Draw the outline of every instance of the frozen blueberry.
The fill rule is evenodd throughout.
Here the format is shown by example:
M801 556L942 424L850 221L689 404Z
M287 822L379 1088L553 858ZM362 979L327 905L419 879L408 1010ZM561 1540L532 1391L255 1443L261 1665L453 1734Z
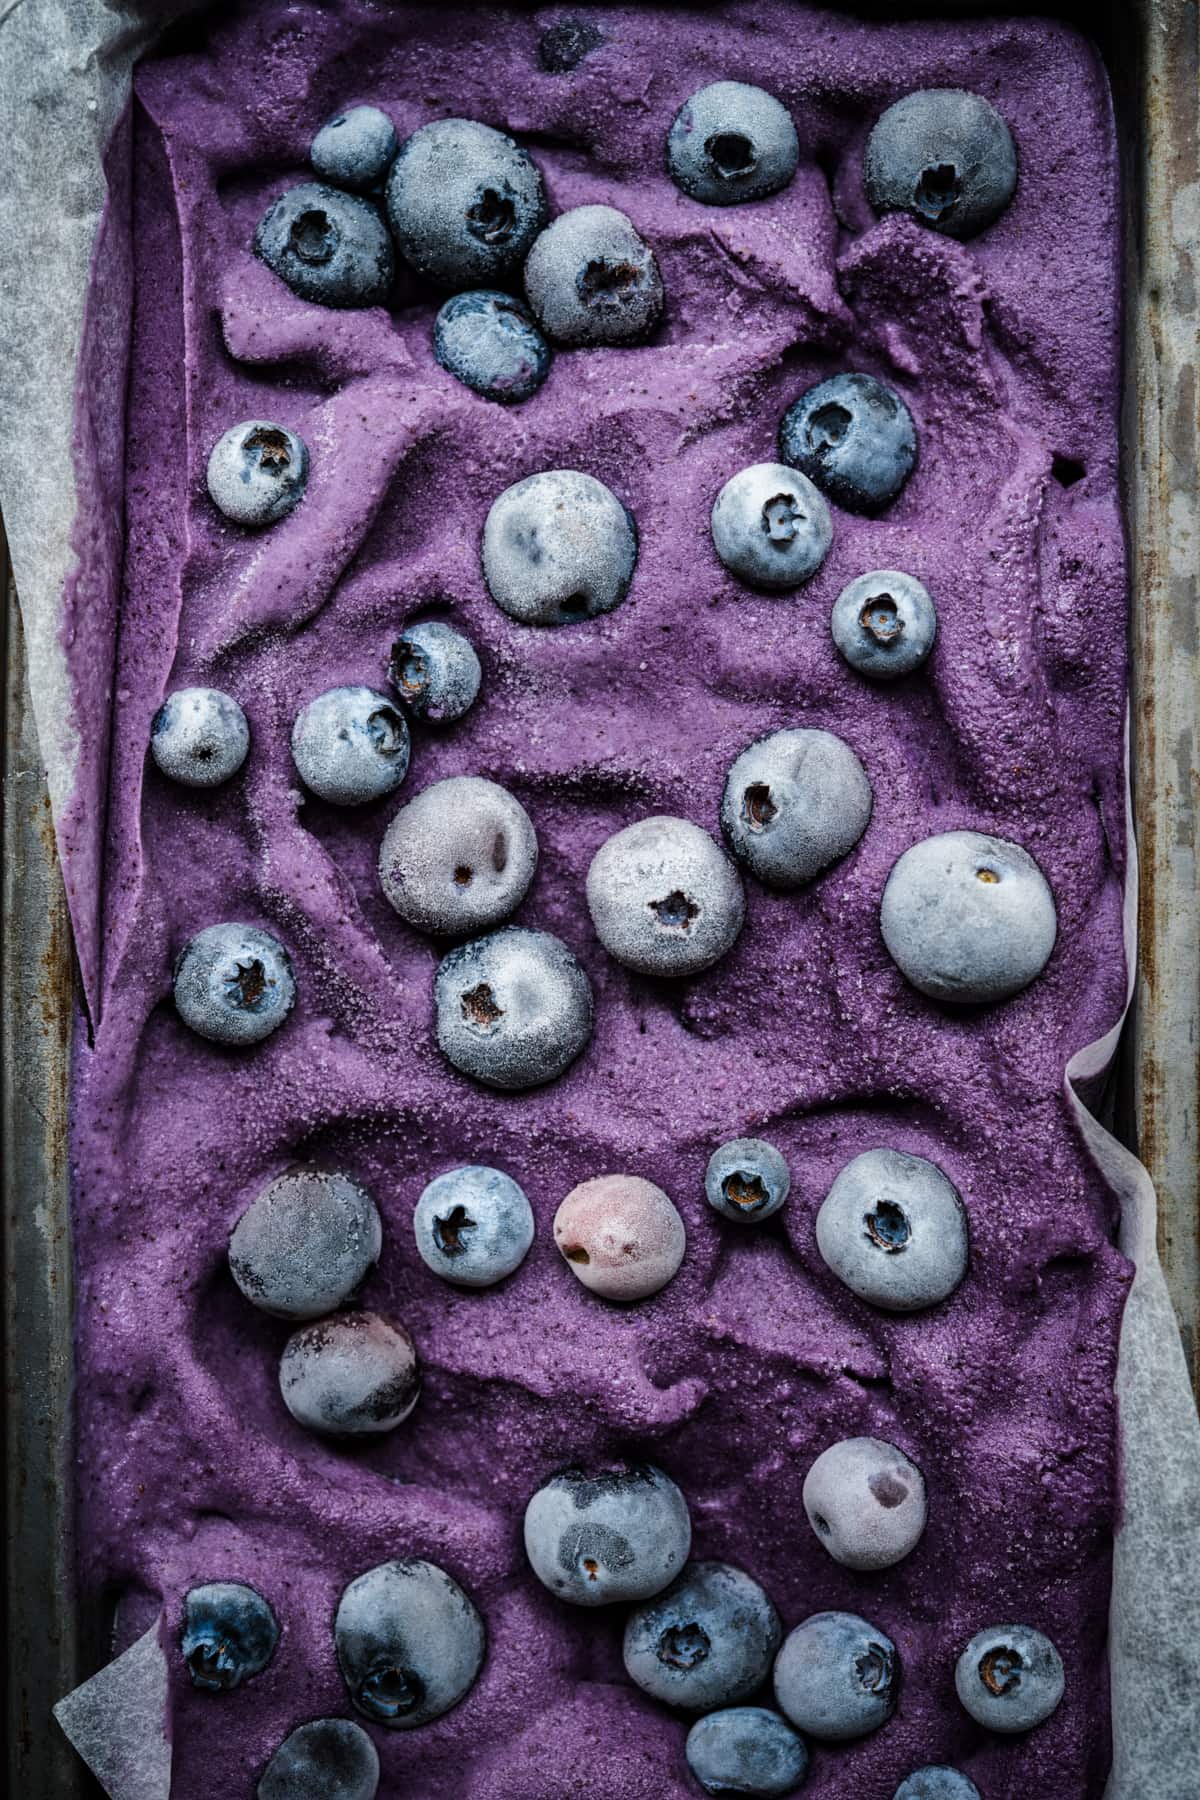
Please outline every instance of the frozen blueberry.
M686 1246L684 1222L667 1194L653 1183L638 1176L614 1174L596 1177L577 1185L560 1204L554 1220L554 1242L583 1286L609 1300L631 1302L655 1294L671 1280L681 1264Z
M474 290L452 296L441 307L434 322L434 350L438 363L463 384L488 399L507 404L524 401L539 389L550 370L551 351L528 309L512 296L496 290Z
M697 1721L687 1736L685 1752L689 1768L706 1793L717 1795L737 1794L775 1797L791 1795L803 1780L808 1769L808 1754L802 1739L779 1714L767 1708L747 1706L716 1711Z
M536 318L551 341L570 346L625 345L645 341L657 322L663 306L663 285L655 256L625 213L606 205L589 203L560 214L535 240L524 269L525 292Z
M151 724L150 749L157 767L170 779L193 788L212 788L229 779L242 765L249 750L249 730L245 715L237 701L219 690L208 688L183 688L171 693L155 714Z
M720 810L721 828L732 851L760 881L783 890L808 882L852 849L865 832L872 813L872 786L857 756L843 740L823 730L784 729L754 742L733 762L726 780Z
M1063 1662L1054 1644L1043 1634L1022 1624L991 1627L974 1635L957 1662L954 1681L960 1702L975 1721L989 1730L1005 1733L1025 1732L1044 1722L1056 1710L1065 1689Z
M935 1000L962 1004L995 1002L1012 997L1041 974L1053 950L1058 931L1052 892L1034 859L1019 845L972 831L953 831L923 840L901 855L888 877L879 913L883 938L890 955L913 986Z
M741 881L732 862L707 832L687 819L657 816L640 820L611 836L594 855L586 879L587 904L598 936L608 953L628 968L647 975L680 977L693 975L711 966L729 950L743 927L745 904Z
M914 423L907 407L896 393L868 374L846 372L833 376L810 389L786 411L778 434L782 461L802 471L835 502L852 512L874 513L896 498L916 463L917 445Z
M452 723L466 714L478 695L482 673L479 657L469 639L452 627L436 619L413 622L393 644L388 667L389 681L412 715L426 723Z
M382 181L398 148L396 132L390 118L376 106L358 105L337 114L318 131L311 144L309 160L318 175L337 186L365 193Z
M191 939L179 957L174 972L174 1000L181 1019L197 1034L218 1043L241 1046L262 1041L281 1025L293 1006L296 991L290 958L282 944L270 933L248 924L230 923L208 926Z
M524 899L536 869L538 846L533 824L518 800L499 785L482 777L454 776L432 784L404 806L389 825L382 842L379 859L380 879L389 902L407 923L436 935L471 935L488 929L509 916Z
M404 780L409 763L410 739L406 720L389 698L361 685L330 689L309 702L296 717L291 736L292 759L305 786L322 800L341 806L362 805L394 791Z
M423 1191L414 1210L413 1223L418 1252L428 1267L447 1281L466 1287L489 1287L517 1270L533 1242L535 1228L532 1210L523 1189L511 1177L497 1169L475 1164L450 1170L431 1181Z
M735 1704L749 1696L766 1680L782 1634L778 1612L761 1586L743 1571L722 1562L703 1561L689 1564L671 1586L630 1615L624 1632L623 1657L627 1673L639 1687L664 1703L694 1711Z
M896 1791L893 1800L982 1800L978 1788L968 1777L950 1767L942 1766L927 1766L914 1772L904 1780Z
M257 1800L375 1800L381 1768L377 1751L366 1731L350 1720L329 1717L300 1725L279 1745L257 1786Z
M577 1058L590 1039L593 1025L592 993L586 974L567 946L549 933L509 927L453 949L441 962L435 978L434 995L437 1043L448 1060L462 1072L487 1085L509 1091L527 1089L555 1079Z
M816 1236L820 1253L831 1270L859 1297L887 1311L910 1312L938 1304L957 1288L968 1267L968 1224L958 1192L939 1168L924 1158L889 1148L879 1148L858 1155L839 1172L816 1217Z
M363 1188L343 1174L297 1167L268 1182L241 1215L231 1235L228 1254L231 1272L239 1289L252 1304L275 1316L294 1319L316 1319L342 1305L355 1292L379 1258L382 1245L382 1225L373 1199Z
M303 439L285 427L265 421L247 420L232 426L214 445L207 464L207 486L212 501L226 517L249 528L273 524L291 512L303 497L308 475L308 451Z
M661 1469L649 1464L621 1467L592 1474L572 1467L553 1477L532 1496L524 1516L524 1539L527 1556L537 1578L558 1598L585 1607L640 1601L660 1592L683 1569L691 1545L691 1525L687 1503L680 1489Z
M745 583L765 590L788 590L806 581L821 567L832 541L832 527L828 505L807 477L778 463L760 463L742 470L724 485L712 509L711 528L714 545L721 562Z
M571 72L589 54L605 42L603 35L591 21L567 18L557 21L543 32L538 42L538 61L545 71L556 74Z
M891 1717L897 1701L899 1663L894 1643L882 1632L858 1615L840 1612L825 1612L812 1615L791 1630L776 1659L774 1674L776 1699L782 1711L799 1730L819 1739L837 1741L855 1738L873 1731Z
M912 1552L924 1530L927 1516L926 1487L921 1472L894 1444L868 1437L857 1437L836 1442L818 1456L805 1477L802 1498L809 1521L825 1549L838 1562L852 1569L874 1571L892 1566Z
M211 1693L229 1692L267 1667L279 1640L279 1625L271 1606L253 1587L237 1582L215 1582L192 1588L185 1597L181 1651L193 1685Z
M508 615L524 624L569 625L615 609L628 593L639 549L634 518L606 485L590 475L572 470L549 470L527 477L505 490L492 505L485 523L482 545L483 570L491 596Z
M299 1330L288 1339L281 1359L279 1380L282 1396L293 1417L306 1428L326 1435L345 1436L377 1435L390 1430L406 1419L416 1405L420 1383L416 1350L408 1331L368 1311L333 1315Z
M723 1144L711 1155L705 1175L705 1193L708 1204L725 1217L741 1223L758 1223L776 1213L786 1201L790 1187L790 1173L785 1159L774 1146L757 1138L739 1138Z
M924 586L913 577L898 571L882 570L862 575L844 587L834 605L831 622L833 639L844 660L858 672L876 680L889 681L909 673L925 662L933 647L937 623L933 601Z
M476 121L448 117L423 126L405 141L392 165L386 186L388 215L400 254L424 278L442 288L463 289L491 285L516 272L546 219L546 200L541 174L529 155L508 135Z
M333 308L357 308L384 305L391 289L395 268L393 244L377 206L364 198L321 183L308 182L286 191L272 204L258 226L254 242L255 253L303 300Z
M903 211L931 228L959 239L967 239L987 227L1006 209L1015 192L1018 171L1016 150L1007 124L986 98L958 89L931 89L910 93L883 112L869 136L864 161L864 183L869 201L877 213Z
M779 191L792 180L799 162L799 143L789 111L773 96L761 88L734 81L719 81L695 91L673 120L667 140L668 168L678 188L693 198L709 205L728 205L758 199Z
M334 1631L338 1663L356 1709L377 1724L400 1730L421 1726L453 1708L474 1684L482 1665L486 1644L483 1620L469 1597L447 1572L430 1562L414 1558L381 1564L356 1578L345 1588L337 1608Z

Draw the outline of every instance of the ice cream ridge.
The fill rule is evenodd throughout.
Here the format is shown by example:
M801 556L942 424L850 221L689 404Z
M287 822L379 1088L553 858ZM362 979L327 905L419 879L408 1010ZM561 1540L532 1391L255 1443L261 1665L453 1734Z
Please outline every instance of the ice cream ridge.
M1108 89L1091 45L1048 20L884 24L794 3L484 9L269 0L185 25L138 68L132 114L134 307L126 443L127 534L105 876L103 1008L77 1059L72 1145L80 1284L79 1429L85 1592L109 1610L117 1650L162 1616L177 1799L662 1800L708 1792L853 1800L1100 1800L1109 1767L1106 1620L1118 1482L1113 1377L1128 1267L1113 1245L1116 1207L1063 1098L1066 1061L1118 1017L1123 997L1125 566L1117 488L1117 189Z

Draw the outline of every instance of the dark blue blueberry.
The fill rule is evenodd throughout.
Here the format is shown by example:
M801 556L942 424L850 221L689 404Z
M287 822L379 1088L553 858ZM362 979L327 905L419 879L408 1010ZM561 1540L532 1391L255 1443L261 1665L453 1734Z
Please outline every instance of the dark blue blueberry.
M878 570L863 575L848 584L839 595L832 612L831 625L834 642L847 663L857 671L876 680L889 682L921 666L930 654L936 634L936 612L930 594L917 579L897 570Z
M228 1256L233 1278L246 1298L259 1308L278 1317L313 1320L335 1310L355 1292L380 1256L383 1230L375 1203L365 1190L342 1173L300 1167L280 1175L263 1187L239 1218L230 1239Z
M685 1756L694 1775L706 1793L718 1795L737 1794L770 1797L790 1796L806 1775L809 1757L803 1740L778 1713L762 1707L747 1706L716 1711L699 1720L689 1731Z
M274 523L291 512L303 497L308 477L308 451L303 439L286 428L263 420L242 421L226 431L213 447L207 465L207 487L214 504L228 518L246 527L259 527Z
M971 237L993 222L1011 202L1017 183L1017 156L1010 130L1001 115L981 96L958 89L935 89L912 92L885 110L870 134L864 161L864 182L869 200L877 213L902 211L935 230L962 240Z
M198 1035L225 1045L246 1045L262 1041L282 1024L295 1002L295 984L289 955L277 938L255 926L229 922L204 928L188 943L177 961L174 976L174 999L180 1017Z
M747 1698L766 1680L782 1634L778 1613L762 1587L743 1571L721 1562L698 1562L690 1564L670 1587L630 1615L624 1632L623 1654L626 1671L638 1686L667 1704L696 1711L734 1704Z
M812 387L788 409L782 420L779 437L782 460L805 474L835 502L852 512L874 513L896 498L916 463L917 447L915 428L908 409L896 393L870 375L845 371Z
M441 961L435 978L434 993L437 1041L444 1055L456 1068L486 1085L510 1091L526 1089L557 1078L576 1059L591 1038L594 1015L590 982L568 946L549 933L509 926L454 949Z
M605 204L588 204L561 213L538 237L527 258L524 275L527 298L543 330L552 341L571 346L634 344L646 340L657 322L663 306L663 284L655 256L625 213Z
M420 1726L448 1711L462 1699L477 1678L486 1651L483 1619L465 1592L443 1569L422 1559L393 1561L374 1568L353 1580L344 1590L337 1609L334 1632L338 1663L356 1708L375 1723L398 1730Z
M388 230L377 208L368 200L319 183L303 183L287 191L272 204L257 228L254 244L256 254L303 300L335 308L356 308L385 304L394 277L394 253Z
M350 686L331 689L309 702L296 717L291 737L292 759L305 786L323 800L336 805L362 805L394 791L404 780L409 763L410 739L406 720L388 698L366 687Z
M163 774L183 785L201 789L217 786L230 778L242 765L249 749L250 734L244 712L235 699L213 688L187 688L174 691L157 711L151 725L150 747L155 763Z
M242 1682L260 1673L269 1664L279 1639L279 1627L274 1612L264 1598L250 1586L235 1582L218 1582L195 1587L186 1594L181 1649L193 1685L211 1693L230 1692Z
M391 119L376 106L360 105L339 113L328 121L314 137L310 151L310 162L319 176L336 186L366 192L381 182L397 151L398 141Z
M731 205L768 196L785 187L794 176L799 160L798 138L790 113L775 97L761 88L736 81L719 81L697 91L683 104L670 129L667 142L668 167L673 180L687 195L708 205Z
M808 1617L790 1632L776 1659L774 1678L776 1698L781 1710L799 1730L819 1739L839 1741L860 1737L882 1725L895 1711L899 1676L898 1656L893 1641L866 1620L849 1613L825 1612Z
M896 1791L893 1800L982 1800L978 1788L968 1777L950 1767L940 1766L929 1766L916 1771L904 1780Z
M574 1467L555 1476L532 1496L524 1516L525 1549L535 1575L556 1597L584 1607L646 1599L662 1590L683 1569L691 1544L691 1522L686 1500L675 1482L652 1464L606 1470L593 1475Z
M434 324L434 349L438 362L467 387L489 399L507 404L527 400L543 383L550 369L551 351L526 306L512 297L495 290L475 290L450 297L441 307Z
M543 70L555 74L567 73L575 69L586 56L604 43L604 36L591 21L566 18L558 21L542 32L538 45L538 60Z
M378 1754L369 1736L360 1726L347 1719L332 1718L315 1720L297 1727L279 1746L258 1783L257 1800L375 1800L378 1789L380 1766Z
M399 252L418 274L441 288L460 289L486 287L514 273L523 262L546 217L546 199L541 175L531 158L511 137L477 121L449 118L423 125L404 142L392 165L387 184L388 215Z
M368 1311L333 1314L294 1333L285 1346L280 1363L279 1379L282 1398L294 1418L308 1430L332 1436L374 1436L391 1430L410 1415L419 1398L420 1380L416 1348L406 1329Z
M705 1193L708 1204L725 1217L741 1223L757 1223L771 1216L783 1206L790 1188L790 1173L784 1157L773 1145L755 1138L738 1138L721 1145L710 1158L705 1175Z
M505 1278L519 1267L534 1240L534 1217L526 1194L511 1177L494 1168L470 1164L447 1172L432 1180L423 1191L414 1210L413 1225L418 1251L426 1265L448 1282L469 1287L487 1287Z
M992 1731L1004 1733L1026 1732L1045 1721L1057 1709L1066 1684L1062 1660L1053 1642L1041 1632L1020 1624L990 1627L976 1634L959 1657L955 1673L956 1692L964 1708L977 1723Z
M411 623L393 645L387 671L395 692L414 716L428 723L453 723L468 711L478 695L482 674L479 657L469 639L452 627L438 620L424 620Z

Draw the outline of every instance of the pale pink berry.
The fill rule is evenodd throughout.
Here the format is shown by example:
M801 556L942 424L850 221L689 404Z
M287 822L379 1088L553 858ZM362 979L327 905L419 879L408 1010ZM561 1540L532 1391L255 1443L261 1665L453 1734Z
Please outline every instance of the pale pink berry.
M881 1440L866 1437L843 1440L827 1448L811 1466L803 1486L803 1504L812 1527L829 1553L840 1563L857 1570L879 1570L899 1562L913 1550L925 1527L927 1512L925 1481L919 1469L896 1446Z
M686 1236L682 1218L666 1193L650 1181L633 1175L611 1174L585 1181L572 1190L560 1205L554 1223L555 1242L583 1286L608 1299L627 1302L641 1299L660 1291L676 1273L684 1255Z

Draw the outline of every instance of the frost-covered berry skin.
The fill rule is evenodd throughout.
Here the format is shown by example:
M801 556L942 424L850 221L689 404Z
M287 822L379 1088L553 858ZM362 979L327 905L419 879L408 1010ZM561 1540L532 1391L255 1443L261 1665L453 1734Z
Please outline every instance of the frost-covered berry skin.
M783 1156L774 1146L757 1138L740 1138L726 1142L714 1152L708 1163L705 1178L705 1195L709 1205L724 1217L745 1224L759 1223L776 1213L786 1201L790 1187L790 1172Z
M394 280L395 262L392 240L377 207L366 199L318 182L300 184L281 195L265 213L255 233L254 250L259 257L302 300L332 308L349 309L385 305Z
M874 1731L891 1717L897 1701L899 1662L895 1646L886 1635L860 1616L841 1612L825 1612L810 1616L792 1629L775 1660L774 1681L777 1704L796 1728L818 1739L843 1742Z
M524 278L527 299L544 332L553 341L566 346L628 345L642 342L652 333L663 307L663 286L657 260L626 214L608 205L588 204L561 213L537 238L526 261Z
M290 958L282 944L271 934L248 924L230 923L205 927L190 940L176 963L173 988L176 1007L182 1020L201 1037L226 1045L243 1046L263 1041L283 1023L294 1003L296 991Z
M763 1707L743 1706L713 1712L693 1725L686 1740L685 1753L690 1770L706 1793L717 1795L737 1794L770 1797L790 1796L806 1775L809 1758L803 1740L778 1713Z
M425 620L412 623L393 644L388 667L389 679L397 695L414 717L431 724L449 724L464 716L478 697L482 676L481 662L471 642L461 632L438 620Z
M639 973L665 977L690 977L711 966L729 951L743 927L745 904L741 881L732 862L707 832L688 820L657 815L634 823L611 836L594 855L586 879L586 897L593 924L604 948L621 964Z
M677 186L689 196L708 205L731 205L764 197L783 189L794 176L799 160L798 138L790 113L775 97L761 88L736 81L720 81L697 90L684 104L671 125L667 141L668 170Z
M438 363L463 384L484 397L506 405L530 399L546 379L553 358L550 348L526 306L511 296L497 290L474 290L452 296L440 309L434 323L434 350Z
M389 1431L406 1419L418 1402L420 1382L416 1350L408 1331L368 1311L332 1315L295 1332L284 1347L279 1376L282 1397L295 1420L311 1431L334 1436L371 1436Z
M978 1788L967 1776L947 1766L927 1766L914 1772L904 1780L896 1791L893 1800L982 1800Z
M846 662L859 673L879 681L891 681L911 672L925 663L934 645L937 625L936 610L927 589L913 577L899 571L884 570L867 573L848 584L839 595L832 612L831 629L835 645Z
M554 23L543 32L538 43L538 61L544 71L556 74L568 73L576 68L585 57L605 42L603 35L590 20L564 19Z
M399 252L417 273L435 285L455 290L491 286L518 270L546 218L546 199L541 174L532 159L511 137L477 121L449 118L423 125L403 143L391 167L386 190L388 216Z
M353 1580L343 1592L335 1616L334 1637L339 1667L357 1710L374 1722L396 1730L422 1726L453 1708L473 1686L482 1665L486 1646L484 1622L470 1598L446 1571L424 1560L412 1559L381 1564Z
M291 750L295 767L306 788L331 805L350 806L366 804L394 791L404 781L410 758L410 739L407 723L392 701L378 692L360 685L330 689L309 702L296 717L291 736Z
M397 151L398 139L390 118L378 108L370 105L357 105L335 115L318 132L311 143L309 159L315 171L324 181L359 192L366 192L382 181Z
M915 426L907 407L895 392L868 374L844 371L807 390L784 414L779 435L781 459L806 474L824 493L848 511L873 514L895 499L915 466L917 451Z
M1041 974L1054 948L1058 928L1053 895L1036 862L1020 845L972 831L953 831L924 840L903 853L888 876L880 908L881 931L890 955L913 986L934 1000L957 1004L992 1003L1013 997Z
M922 1473L895 1445L869 1437L856 1437L833 1444L816 1459L805 1478L802 1497L808 1519L823 1546L836 1561L857 1571L873 1571L893 1566L912 1552L924 1531L927 1518L926 1488Z
M786 890L811 880L854 848L868 826L873 806L872 786L857 756L841 738L822 730L784 729L754 742L733 762L726 780L720 808L721 829L733 853L761 882Z
M509 916L524 899L536 869L538 850L536 833L527 813L515 797L497 784L481 777L455 776L430 785L398 811L383 838L379 859L380 880L389 902L406 922L433 935L472 935L493 927Z
M659 1700L693 1712L738 1703L759 1688L768 1676L782 1633L778 1612L761 1586L743 1571L722 1562L705 1561L690 1564L667 1590L631 1614L622 1640L624 1665L633 1682Z
M379 1258L382 1246L382 1227L376 1204L364 1189L341 1173L300 1167L279 1176L264 1186L240 1217L231 1235L228 1255L232 1277L248 1301L276 1317L303 1320L318 1318L340 1306L355 1292Z
M549 470L524 478L501 493L489 510L482 539L483 570L490 594L503 611L522 624L552 626L576 623L613 610L627 595L637 561L638 539L632 515L605 484L590 475L574 470Z
M185 1596L181 1651L193 1686L212 1693L230 1692L266 1668L272 1657L279 1639L279 1625L271 1606L253 1587L237 1582L217 1582L194 1587Z
M557 1598L585 1608L644 1600L664 1589L682 1570L691 1546L691 1524L687 1503L680 1489L661 1469L649 1464L623 1467L594 1474L573 1467L557 1474L534 1494L525 1510L524 1545L535 1576Z
M959 89L934 89L911 92L888 108L875 124L867 143L863 173L867 196L876 213L905 212L929 228L959 239L970 238L991 224L1008 206L1016 189L1018 170L1016 149L1007 123L984 97Z
M250 736L245 714L236 700L219 690L199 687L179 689L170 694L155 714L150 726L150 750L157 767L170 779L192 788L212 788L231 778L241 768L249 749Z
M1064 1693L1065 1679L1061 1657L1051 1640L1036 1630L1019 1624L989 1627L974 1636L960 1656L955 1670L955 1683L960 1703L975 1721L989 1730L1005 1733L1026 1732L1044 1722L1055 1711Z
M280 1744L260 1780L256 1792L257 1800L375 1800L378 1789L380 1766L378 1754L368 1734L351 1720L336 1718L314 1720L298 1727Z
M531 1206L522 1188L509 1176L498 1169L471 1164L439 1175L425 1187L414 1210L413 1227L418 1251L426 1265L436 1274L455 1285L477 1288L492 1286L517 1270L532 1244L536 1227Z
M879 1309L909 1313L937 1304L955 1290L967 1272L969 1252L968 1222L959 1194L943 1172L927 1159L890 1148L879 1148L858 1155L839 1172L818 1212L816 1222L817 1247L828 1266L850 1290Z
M711 512L711 529L715 549L723 565L748 585L767 590L791 589L810 579L823 564L833 538L828 504L807 477L779 463L761 463L745 468L723 485Z
M596 1177L577 1185L560 1204L553 1223L556 1246L584 1287L606 1299L626 1303L642 1300L661 1290L676 1274L686 1249L686 1232L681 1216L667 1194L655 1184L634 1175L614 1174Z
M527 1089L555 1079L577 1058L591 1038L594 1014L591 989L586 974L567 946L551 934L510 926L452 950L441 962L435 978L434 997L437 1041L442 1052L457 1069L488 1086L510 1091Z
M307 446L297 434L278 424L259 420L247 420L230 427L215 444L208 459L206 480L210 498L224 516L245 527L261 527L278 522L295 508L303 496L307 482L309 461Z

